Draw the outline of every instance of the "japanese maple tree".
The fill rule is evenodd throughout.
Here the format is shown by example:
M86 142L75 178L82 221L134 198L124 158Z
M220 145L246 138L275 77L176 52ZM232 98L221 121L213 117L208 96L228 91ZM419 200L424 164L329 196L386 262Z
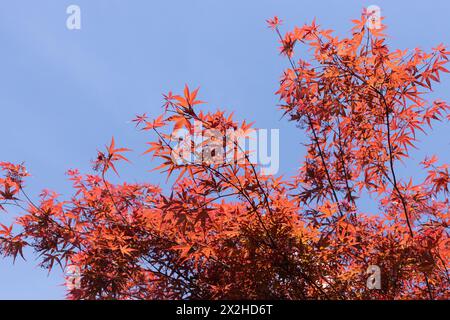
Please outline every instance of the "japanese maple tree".
M295 177L289 179L262 174L258 165L250 161L248 152L241 150L235 140L215 139L211 132L233 132L236 136L245 137L253 125L236 121L226 111L204 112L196 90L185 89L182 95L167 93L162 114L153 120L142 114L134 120L137 127L153 136L145 153L152 155L156 170L175 178L170 193L151 183L131 183L113 184L108 178L117 172L115 163L126 160L128 149L117 147L113 138L108 148L97 155L93 173L83 174L76 170L67 171L75 192L70 199L62 199L54 192L44 191L35 202L26 192L24 183L28 173L23 165L0 162L0 210L20 210L21 214L11 226L0 224L0 253L17 258L25 247L31 247L39 254L41 266L45 268L76 266L80 271L79 285L68 288L67 297L74 299L450 299L449 182L448 164L439 164L438 156L430 155L421 163L426 177L423 181L399 175L396 170L409 156L419 132L427 132L435 122L448 119L449 105L441 100L428 101L427 96L445 68L450 52L441 44L428 53L419 49L390 51L381 29L370 29L366 24L367 16L363 15L360 20L355 20L350 37L341 39L313 22L282 34L278 17L267 21L281 41L281 51L288 65L281 78L278 93L283 114L306 134L307 153ZM191 141L175 138L173 133L182 130L193 135L197 123L204 137L200 146L207 150L212 144L224 151L212 155ZM381 289L368 290L366 271L371 264L381 268ZM378 213L368 213L361 209L360 197L371 196L378 203ZM309 54L300 58L295 50L302 46L309 48ZM202 161L192 161L185 153L189 150Z

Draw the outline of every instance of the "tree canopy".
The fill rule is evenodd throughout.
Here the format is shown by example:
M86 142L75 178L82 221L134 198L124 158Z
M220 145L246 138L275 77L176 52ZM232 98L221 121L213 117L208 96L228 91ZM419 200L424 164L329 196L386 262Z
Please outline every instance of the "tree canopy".
M267 21L281 42L280 52L289 65L282 74L278 91L281 111L306 137L306 155L294 177L286 178L271 174L262 174L258 164L251 162L249 152L240 150L235 139L215 139L211 132L230 133L245 138L254 125L234 120L233 114L224 111L204 112L196 90L186 87L181 95L168 93L160 116L150 119L145 114L134 119L137 128L154 135L145 152L153 157L154 169L175 178L170 193L151 183L111 183L109 176L117 173L116 163L127 160L128 149L117 146L113 138L107 149L98 153L91 173L82 174L77 170L67 171L73 186L73 196L64 200L55 192L44 190L36 201L26 193L25 183L28 173L23 165L0 162L0 210L20 209L21 214L12 225L0 225L0 253L17 258L25 247L31 247L39 254L41 266L45 268L76 266L80 274L79 285L68 288L66 297L75 299L450 299L449 182L448 164L440 164L437 156L431 155L420 163L427 176L421 181L399 175L396 170L398 165L408 159L419 132L428 132L436 121L447 121L450 106L442 100L428 101L427 95L443 73L450 53L442 44L427 52L421 49L390 51L383 33L384 27L374 29L367 26L367 15L362 15L360 20L354 20L349 38L340 38L313 22L285 33L280 30L281 21L276 17ZM377 265L381 271L381 287L373 290L367 288L367 269ZM193 140L174 138L174 132L194 133L194 122L201 124L202 142L197 146ZM361 209L361 198L366 193L378 202L378 212L372 215ZM205 157L203 149L212 145L226 151ZM296 49L308 47L310 55L299 58ZM194 161L185 155L186 150L202 160Z

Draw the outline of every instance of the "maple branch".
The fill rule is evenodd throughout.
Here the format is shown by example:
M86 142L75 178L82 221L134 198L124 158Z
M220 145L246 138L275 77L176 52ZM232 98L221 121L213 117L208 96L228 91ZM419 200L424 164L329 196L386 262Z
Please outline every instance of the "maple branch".
M333 183L325 160L323 152L318 139L317 133L312 120L311 115L307 112L305 112L307 118L308 124L313 134L314 139L313 140L318 150L322 165L325 171L326 177L331 189L334 200L338 208L341 217L344 215L341 209L340 201L338 197ZM295 64L290 56L286 55L293 70L296 76L296 80L299 91L301 85L300 81L300 77L297 70ZM281 42L283 43L283 38L280 32L278 27L275 28Z
M142 257L143 260L149 264L151 269L149 271L153 273L157 274L166 278L170 281L173 281L178 284L181 282L180 288L186 291L186 289L192 286L199 290L200 289L193 281L193 279L188 278L177 270L176 268L172 268L163 261L159 260L155 261L150 259L150 257ZM197 298L201 299L202 298L191 290L189 293ZM163 272L162 271L163 266L170 274ZM177 276L175 279L173 276L174 272ZM155 263L160 267L157 267L154 265Z
M403 207L404 213L409 231L412 239L414 237L414 233L411 224L408 213L406 202L403 196L398 187L394 166L393 152L392 148L390 127L389 108L386 99L382 91L372 86L371 86L380 96L383 102L384 106L386 121L388 144L389 160L391 172L393 180L394 187L401 201ZM424 277L430 299L433 300L432 288L429 282L428 276L424 271L423 273ZM384 67L383 63L382 66L385 76L387 76L387 73Z
M398 187L397 180L394 168L394 164L391 139L390 123L389 114L389 108L387 104L386 100L382 92L373 86L368 84L367 81L348 68L346 64L338 57L340 61L345 67L346 71L350 73L369 87L380 96L383 101L384 105L385 117L387 131L389 160L391 173L393 179L392 183L395 190L401 201L410 235L413 237L414 235L411 224L409 218L407 209L406 202Z
M226 177L218 170L210 166L205 166L197 164L193 162L188 162L188 164L194 166L202 168L210 171L217 175L224 181L228 183L240 192L240 193L246 200L250 205L256 214L258 220L267 236L272 244L276 246L275 240L273 238L264 223L261 216L258 212L258 205L255 204L248 192L244 189L242 185L239 187ZM159 132L159 131L154 128L153 129L157 134L160 138L171 151L174 151L171 145L166 140ZM201 119L194 113L190 114L195 119L209 126L209 124L205 122ZM272 212L267 200L266 199L266 204L268 207L269 212ZM256 172L252 164L249 162L252 165L255 176L257 178ZM262 189L261 185L259 184L260 188ZM248 156L246 159L249 161ZM235 172L232 170L233 174ZM241 182L237 179L239 183ZM236 144L236 141L233 142Z
M280 249L267 228L260 214L258 214L258 205L256 205L241 184L239 187L232 182L218 170L210 166L201 166L192 162L188 162L190 165L199 166L204 169L214 172L240 192L251 206L253 210L252 211L256 213L257 219L264 230L271 244L272 249L281 253L287 263L289 260L284 251ZM266 191L262 186L256 171L255 167L251 162L246 153L239 146L236 141L232 142L243 152L245 158L252 170L253 175L257 182L257 184L263 195L263 198L268 211L273 215ZM328 299L330 298L328 294L301 270L299 272L302 278L306 280L316 291L318 291ZM172 147L160 133L154 127L153 129L168 148L172 151L174 151ZM208 123L199 118L193 111L189 115L208 127L210 127ZM283 263L280 268L289 274L289 270ZM343 300L343 296L335 290L333 286L330 286L334 292L338 294ZM241 180L237 179L239 183L239 185ZM192 107L188 110L192 111ZM233 170L231 171L235 174ZM324 280L323 276L321 276Z
M389 160L390 168L393 181L393 186L395 190L401 201L403 207L404 213L409 231L411 237L414 237L413 229L412 228L408 213L406 202L403 196L398 187L397 179L394 167L394 163L392 146L391 137L390 123L389 110L384 96L378 89L377 92L381 97L385 106L385 115L387 132Z
M342 139L341 141L342 136L340 126L339 114L337 117L338 125L337 123L338 131L338 137L339 153L342 167L344 175L345 185L346 183L347 194L347 198L352 202L356 209L356 203L352 193L352 190L349 184L349 174L347 171L346 164L344 158L345 153L344 152L342 145Z

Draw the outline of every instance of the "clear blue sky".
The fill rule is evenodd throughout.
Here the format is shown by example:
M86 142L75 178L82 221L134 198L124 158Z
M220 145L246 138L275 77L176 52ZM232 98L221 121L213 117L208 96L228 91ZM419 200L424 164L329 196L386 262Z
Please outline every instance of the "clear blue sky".
M302 133L284 120L279 121L280 113L276 108L279 99L274 95L279 77L287 62L278 56L276 36L266 27L265 19L277 15L285 21L284 29L316 19L318 23L343 35L350 29L350 20L358 17L363 7L373 4L380 6L387 22L391 48L411 48L418 46L427 49L441 42L450 45L450 2L446 0L391 1L257 0L250 1L226 0L177 1L119 0L2 0L0 4L0 121L3 134L0 146L0 161L25 162L33 176L28 181L29 194L36 195L42 187L52 189L68 197L71 190L64 174L68 168L78 168L83 172L90 171L90 160L95 157L96 149L105 145L114 134L117 143L138 151L131 157L134 165L121 168L121 178L164 183L158 174L145 172L153 166L147 158L139 157L148 138L137 132L129 121L137 114L145 112L155 115L160 111L161 94L170 90L181 91L184 83L201 87L201 98L214 106L233 110L240 119L255 120L258 128L280 128L280 147L281 173L292 174L303 156ZM0 260L0 299L17 298L60 299L64 297L63 279L60 271L50 274L38 268L33 252L27 252L27 262L18 260L13 267L10 260ZM439 125L431 137L422 138L424 150L412 156L417 163L424 153L434 150L449 162L449 129ZM74 3L81 7L82 30L76 31L66 29L66 7ZM444 84L437 88L435 95L449 101L449 76L442 78ZM1 212L1 222L11 219Z

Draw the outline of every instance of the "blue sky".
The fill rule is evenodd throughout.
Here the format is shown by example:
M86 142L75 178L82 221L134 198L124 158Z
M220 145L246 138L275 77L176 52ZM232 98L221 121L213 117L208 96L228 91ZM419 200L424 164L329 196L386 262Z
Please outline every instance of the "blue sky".
M153 166L149 159L139 156L149 138L135 130L130 121L136 114L158 115L162 101L161 94L171 90L180 92L186 82L193 87L200 86L200 98L213 106L235 111L237 118L255 121L258 128L280 128L280 174L293 174L303 156L302 132L284 120L279 121L281 114L276 107L278 100L274 93L286 61L278 55L278 43L275 36L266 26L265 19L277 15L285 21L284 30L317 18L318 23L343 35L350 29L350 20L359 17L362 8L372 4L380 6L386 19L391 49L420 47L426 50L441 42L450 45L449 1L393 1L255 0L251 1L223 0L179 1L117 0L3 0L0 4L0 122L3 134L0 149L0 161L25 162L32 176L28 181L28 193L36 196L41 188L55 189L64 196L70 195L71 190L64 174L67 169L78 168L83 172L91 171L90 160L94 158L97 150L107 144L114 134L117 144L137 151L130 157L134 166L123 166L120 173L123 179L164 183L159 174L146 172ZM27 261L17 260L14 267L9 259L0 260L0 299L60 299L64 297L63 279L60 271L50 274L38 268L36 258L31 251L26 254ZM438 126L430 137L421 137L423 149L412 156L416 164L427 153L438 152L444 160L450 161L448 127ZM66 28L66 9L72 3L81 7L82 30L71 31ZM448 75L442 78L443 85L436 88L436 96L450 101ZM10 220L11 216L0 213L2 222ZM411 174L411 169L401 168L402 175Z

